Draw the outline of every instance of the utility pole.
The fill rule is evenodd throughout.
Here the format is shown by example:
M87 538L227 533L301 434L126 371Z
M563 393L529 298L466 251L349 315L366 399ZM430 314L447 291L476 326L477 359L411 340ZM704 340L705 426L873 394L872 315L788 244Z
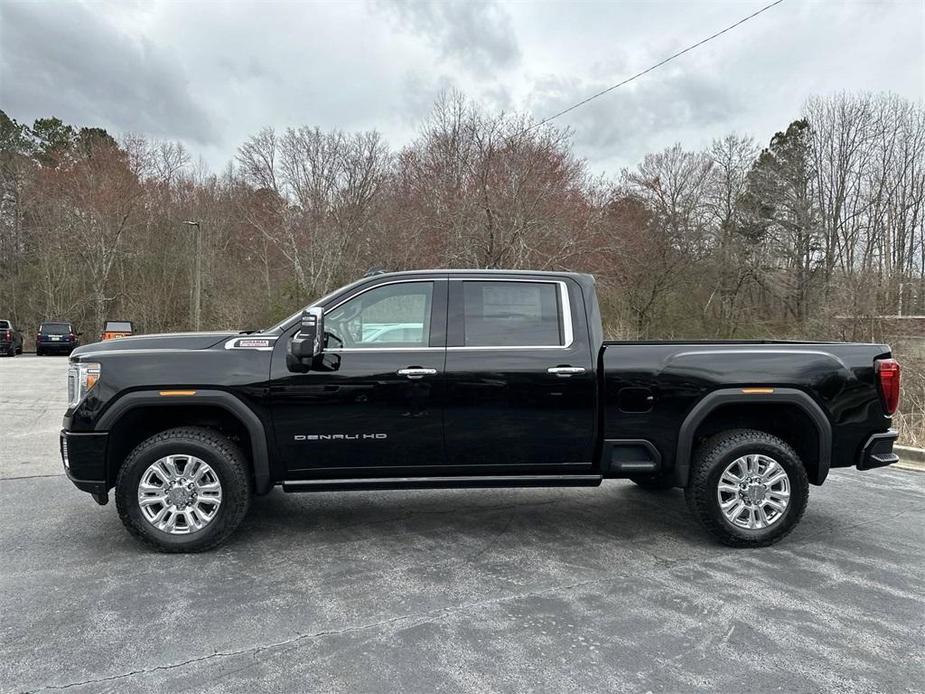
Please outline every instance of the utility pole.
M201 328L201 297L202 263L202 242L201 223L198 221L183 221L185 225L196 227L195 242L195 261L193 296L193 300L191 310L191 320L193 324L193 329L198 332Z

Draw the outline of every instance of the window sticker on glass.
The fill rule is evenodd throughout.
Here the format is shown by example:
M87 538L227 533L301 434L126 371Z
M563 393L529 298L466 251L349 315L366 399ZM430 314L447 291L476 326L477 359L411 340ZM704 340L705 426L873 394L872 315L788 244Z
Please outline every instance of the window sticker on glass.
M557 284L542 282L482 282L468 281L464 283L465 325L465 346L556 346L562 344L562 336Z

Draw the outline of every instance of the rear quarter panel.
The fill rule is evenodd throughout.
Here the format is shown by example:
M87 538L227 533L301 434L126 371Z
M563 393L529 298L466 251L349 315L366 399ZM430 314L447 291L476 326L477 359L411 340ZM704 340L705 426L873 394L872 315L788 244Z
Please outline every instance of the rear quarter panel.
M794 388L805 392L821 407L832 426L832 467L855 465L861 448L871 433L889 429L890 418L884 415L875 379L874 359L891 356L887 345L842 343L812 344L715 344L605 343L600 362L603 385L603 438L608 439L642 438L651 441L661 453L664 469L673 469L681 425L696 403L714 389L756 386ZM649 412L625 412L619 406L620 390L629 387L649 389L653 397L652 408Z

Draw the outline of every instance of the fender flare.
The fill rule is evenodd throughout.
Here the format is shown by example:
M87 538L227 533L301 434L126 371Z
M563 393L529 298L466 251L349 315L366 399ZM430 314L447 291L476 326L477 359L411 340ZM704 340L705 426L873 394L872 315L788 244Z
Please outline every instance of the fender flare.
M98 431L109 431L124 414L139 407L152 406L162 407L207 405L216 406L228 412L240 420L249 433L256 494L265 494L270 490L269 451L265 426L258 416L238 398L228 392L217 390L204 390L196 389L194 395L179 397L161 397L158 391L136 391L128 393L117 400L106 410L98 420L94 428Z
M774 388L774 392L764 393L743 393L741 388L729 388L712 391L695 404L684 420L680 428L675 461L675 480L677 485L686 486L688 481L695 433L700 424L718 407L729 404L740 403L790 404L796 406L806 414L817 429L819 450L818 455L819 460L817 473L812 481L816 484L821 484L825 479L829 471L831 460L832 434L831 423L819 404L803 391L790 388Z

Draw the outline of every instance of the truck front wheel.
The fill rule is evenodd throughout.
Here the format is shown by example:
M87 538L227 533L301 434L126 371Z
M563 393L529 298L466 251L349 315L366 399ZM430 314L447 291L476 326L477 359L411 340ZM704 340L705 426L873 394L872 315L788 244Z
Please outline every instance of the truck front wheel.
M808 500L809 484L805 468L794 450L780 438L761 431L741 429L722 432L707 440L695 453L685 496L691 511L708 531L722 543L735 547L758 547L771 545L790 533L802 517Z
M216 431L198 427L182 427L161 432L143 441L127 457L118 474L115 497L120 518L131 534L148 546L163 552L199 552L213 548L228 538L244 518L252 495L252 483L244 456L234 443Z

